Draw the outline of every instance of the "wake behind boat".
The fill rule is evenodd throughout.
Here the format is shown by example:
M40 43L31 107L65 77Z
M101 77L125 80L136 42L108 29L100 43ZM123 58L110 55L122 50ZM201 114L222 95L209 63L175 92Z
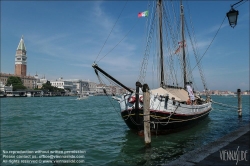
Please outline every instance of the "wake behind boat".
M130 129L139 132L144 129L143 96L143 89L145 86L145 80L149 56L151 54L150 49L154 38L157 44L154 48L158 48L154 54L157 58L156 62L159 62L156 68L158 78L152 78L153 80L158 81L159 87L155 89L150 90L150 122L151 132L160 133L166 133L181 130L190 127L206 117L207 117L211 110L211 102L208 92L205 100L195 93L194 89L195 83L192 74L187 46L189 44L191 45L194 52L193 54L196 61L204 88L207 93L207 89L205 79L200 64L200 58L196 47L195 40L191 38L190 32L188 30L188 36L190 37L190 41L187 40L184 29L186 20L184 16L184 8L182 2L179 4L180 14L179 20L178 18L169 19L170 16L167 5L174 2L169 2L165 3L161 0L159 0L153 4L151 17L145 22L149 22L147 41L146 47L142 64L138 81L136 83L136 91L132 90L114 78L103 70L95 63L91 66L94 68L98 78L100 80L99 72L107 78L111 80L116 84L126 89L128 93L123 95L119 101L122 118ZM145 11L146 12L139 13L138 17L147 17L149 12ZM169 22L173 20L177 22L171 23ZM180 64L179 68L176 64Z

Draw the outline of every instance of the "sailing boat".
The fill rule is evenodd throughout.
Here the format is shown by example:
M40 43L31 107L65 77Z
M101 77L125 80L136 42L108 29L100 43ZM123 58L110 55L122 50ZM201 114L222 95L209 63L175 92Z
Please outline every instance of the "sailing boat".
M187 44L191 44L194 51L196 66L198 66L204 88L207 90L204 76L201 69L199 56L195 47L195 39L188 43L185 37L184 12L184 8L182 2L180 4L180 16L179 20L180 24L171 24L169 21L169 11L166 10L167 8L162 0L158 0L151 15L152 17L149 22L150 25L145 52L139 78L136 84L136 90L134 91L127 87L100 68L96 63L92 65L99 79L99 72L120 86L126 89L128 93L123 95L119 101L122 118L130 129L138 132L143 131L144 127L143 115L143 98L142 85L145 81L146 70L148 62L147 62L150 50L150 46L155 35L157 38L158 48L156 54L158 58L158 67L159 87L155 89L150 89L150 127L151 132L160 133L164 134L185 129L197 124L197 122L207 117L212 109L211 106L211 101L207 91L205 100L195 93L194 88L194 80L192 76L192 71L187 71L191 69L190 64L187 58L189 54L187 52ZM179 61L180 66L181 83L177 80L178 76L177 77L178 72L175 63L174 65L175 59ZM168 30L168 33L164 33L163 30ZM174 32L179 32L179 35L175 35ZM158 31L155 33L155 25ZM173 31L174 27L179 30ZM172 39L172 45L169 40ZM164 15L168 13L168 17ZM174 46L174 49L169 47Z

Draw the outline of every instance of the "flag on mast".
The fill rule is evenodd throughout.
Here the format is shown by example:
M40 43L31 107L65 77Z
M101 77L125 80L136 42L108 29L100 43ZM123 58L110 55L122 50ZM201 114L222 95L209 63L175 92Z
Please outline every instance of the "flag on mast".
M176 53L180 52L180 47L178 47L174 54L178 54Z
M184 43L183 41L178 42L179 47L177 49L175 52L176 55L180 50L181 48L186 47L186 43L184 39Z
M143 17L147 17L148 15L148 10L143 12L138 13L138 18Z

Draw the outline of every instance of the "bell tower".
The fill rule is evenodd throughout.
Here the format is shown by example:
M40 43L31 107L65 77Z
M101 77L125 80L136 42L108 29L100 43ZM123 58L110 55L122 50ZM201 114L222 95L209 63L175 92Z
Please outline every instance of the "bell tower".
M27 70L27 64L26 60L27 60L26 52L26 48L24 43L23 36L22 36L16 51L15 60L15 75L24 76L26 76Z

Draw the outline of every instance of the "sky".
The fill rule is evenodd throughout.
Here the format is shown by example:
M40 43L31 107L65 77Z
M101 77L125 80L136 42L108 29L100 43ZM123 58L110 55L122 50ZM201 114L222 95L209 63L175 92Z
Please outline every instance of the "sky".
M139 75L143 52L145 48L143 44L145 39L144 28L146 19L136 17L138 13L146 10L148 4L147 1L89 1L80 0L76 1L1 1L1 73L14 73L15 61L15 53L20 40L23 34L25 44L27 51L27 75L33 76L37 73L40 78L45 75L48 80L55 80L61 77L65 79L79 79L92 81L98 83L98 80L91 65L96 61L99 66L111 75L127 86L134 88ZM237 91L237 89L245 90L249 90L249 1L243 2L238 5L234 8L239 11L238 22L235 28L230 27L227 18L223 23L226 13L230 10L230 6L238 1L228 1L184 1L189 7L191 13L197 41L200 47L199 52L203 55L213 39L217 35L202 59L202 65L207 84L208 89L213 90L224 90ZM203 90L202 85L198 85L199 91ZM216 34L222 22L221 30Z

